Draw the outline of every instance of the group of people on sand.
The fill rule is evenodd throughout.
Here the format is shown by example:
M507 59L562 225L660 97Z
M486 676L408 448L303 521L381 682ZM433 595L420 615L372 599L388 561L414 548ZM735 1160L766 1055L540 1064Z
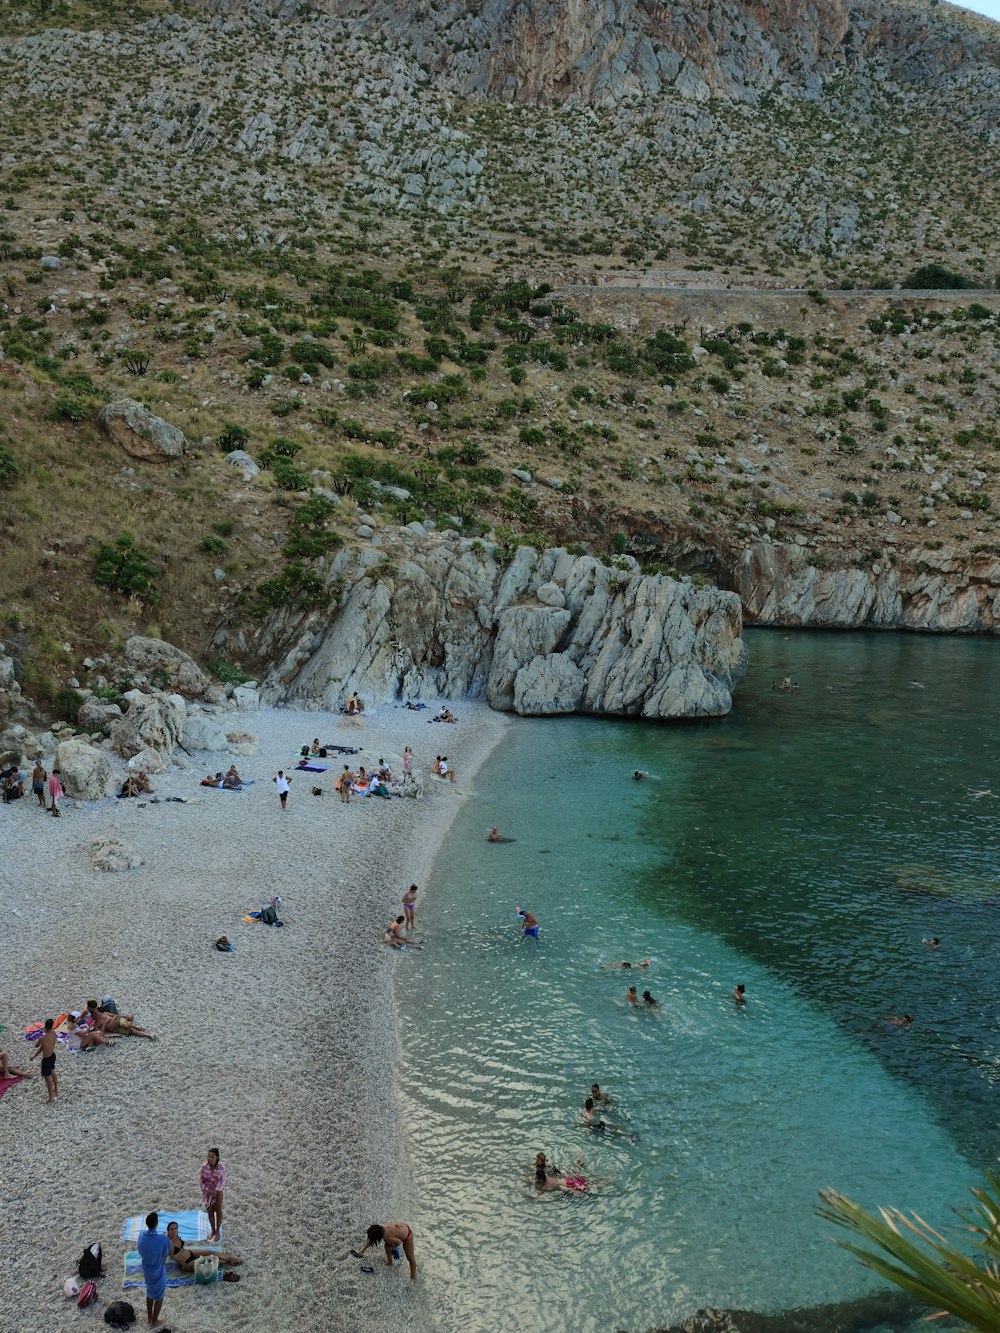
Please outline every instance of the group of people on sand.
M147 773L141 769L137 772L130 769L121 788L120 798L131 798L146 794L153 794L154 790L151 786Z
M418 888L417 884L411 884L402 895L403 912L390 922L384 933L384 942L392 948L401 949L408 946L417 948L411 936L415 927L415 911Z
M388 798L393 795L392 787L396 785L392 770L382 757L376 770L366 770L364 766L359 766L358 773L354 772L350 765L346 764L334 785L343 803L349 803L352 794L361 797L374 796Z
M359 716L365 712L365 707L364 703L359 697L356 692L352 692L345 705L342 705L341 712L349 716Z
M58 1021L50 1017L46 1019L38 1036L34 1038L34 1050L28 1062L41 1058L40 1072L47 1092L46 1104L53 1104L59 1091L56 1069L57 1052L61 1043L67 1051L75 1053L99 1046L110 1046L110 1038L134 1035L155 1041L155 1035L138 1026L134 1015L119 1014L111 996L106 996L102 1002L88 999L85 1010L71 1010ZM28 1079L35 1076L35 1071L14 1064L6 1053L0 1051L0 1077Z
M235 766L231 765L225 773L218 771L214 775L210 773L200 782L200 786L231 790L240 790L243 785L243 781Z
M456 782L456 772L449 766L448 756L437 755L434 762L433 771L436 776L449 781L453 784Z
M60 771L57 767L48 775L40 755L35 761L30 775L13 764L5 764L0 770L0 797L4 804L9 804L24 797L26 786L30 779L31 790L36 797L38 806L56 816L60 814L59 803L64 794Z

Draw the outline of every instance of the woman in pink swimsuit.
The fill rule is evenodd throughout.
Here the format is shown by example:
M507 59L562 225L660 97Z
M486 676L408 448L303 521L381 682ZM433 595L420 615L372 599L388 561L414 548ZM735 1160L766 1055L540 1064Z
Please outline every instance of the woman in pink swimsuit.
M417 1269L414 1252L412 1227L403 1223L388 1223L384 1225L373 1224L367 1229L367 1241L360 1251L354 1252L359 1259L370 1246L384 1244L387 1266L393 1266L394 1260L400 1256L400 1249L408 1262L411 1280L416 1279Z
M534 1168L535 1172L534 1179L536 1187L540 1192L558 1190L565 1190L573 1192L585 1192L588 1187L588 1181L582 1176L565 1176L547 1166L545 1154L540 1152L536 1155Z

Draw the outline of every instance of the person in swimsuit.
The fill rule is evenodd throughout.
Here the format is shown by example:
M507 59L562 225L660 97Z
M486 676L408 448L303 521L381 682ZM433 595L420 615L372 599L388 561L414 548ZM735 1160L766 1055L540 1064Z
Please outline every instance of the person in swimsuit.
M625 998L630 1007L636 1007L639 1003L639 999L637 991L637 987L634 985L628 988Z
M400 1248L408 1263L411 1281L416 1278L417 1270L414 1252L412 1227L403 1223L388 1223L384 1225L372 1224L367 1230L367 1239L365 1244L357 1254L360 1258L370 1246L384 1244L387 1266L392 1266Z
M414 782L413 773L414 755L411 747L405 746L403 756L403 781L404 785L408 782Z
M746 989L745 985L741 983L736 986L733 993L733 999L736 1004L740 1006L744 1005L746 1002L746 997L745 993Z
M66 1019L66 1044L68 1049L72 1051L80 1051L101 1045L110 1046L109 1040L97 1028L85 1029L79 1029L79 1015L71 1012Z
M100 1010L96 1000L88 1000L87 1008L93 1020L94 1028L108 1036L122 1036L135 1035L153 1040L155 1035L142 1029L136 1024L134 1015L128 1015L116 1014Z
M629 961L625 961L612 963L605 963L603 966L608 969L613 970L648 969L651 965L652 959L646 959L635 963Z
M45 807L45 785L47 777L46 771L40 759L37 759L32 772L32 789L36 796L39 805L44 809Z
M409 932L413 930L415 925L415 904L418 887L416 884L412 884L405 892L402 898L402 903L407 931Z
M46 1104L51 1104L58 1094L58 1082L55 1072L57 1035L54 1029L54 1020L50 1018L45 1020L43 1034L36 1042L36 1049L30 1058L31 1062L40 1055L42 1058L41 1071L48 1093Z
M584 1192L587 1188L587 1180L581 1175L569 1176L563 1175L554 1168L547 1165L545 1154L540 1152L536 1155L534 1167L534 1183L539 1192L562 1190L574 1192ZM582 1157L578 1163L582 1167Z
M345 764L342 772L336 784L336 788L340 794L340 798L343 803L349 803L351 794L356 780L353 772L348 765Z
M194 1273L194 1262L198 1258L217 1254L214 1250L191 1248L180 1238L178 1222L172 1220L167 1227L167 1238L170 1245L170 1257L184 1273ZM217 1257L220 1265L241 1265L244 1261L241 1256L218 1253Z
M609 1094L601 1091L599 1084L593 1083L591 1090L591 1096L595 1104L598 1104L602 1106L609 1107L614 1104L613 1099Z
M486 840L492 843L505 843L515 841L499 833L498 826L493 826L488 833Z
M0 1078L4 1079L19 1078L26 1079L35 1077L38 1074L33 1070L26 1070L18 1066L13 1065L5 1052L0 1051Z
M523 937L529 937L537 939L539 936L539 923L537 918L534 913L529 910L517 908L517 914L521 921L519 929Z
M643 1004L648 1007L653 1008L661 1008L660 1002L655 999L648 990L645 990L642 996Z
M406 919L404 915L400 915L387 927L384 936L384 942L394 948L400 949L406 946L407 941L402 929Z

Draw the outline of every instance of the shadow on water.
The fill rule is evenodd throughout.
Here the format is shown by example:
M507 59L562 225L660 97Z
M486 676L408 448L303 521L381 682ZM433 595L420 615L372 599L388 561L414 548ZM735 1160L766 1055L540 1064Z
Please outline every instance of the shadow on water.
M658 863L637 890L650 907L706 928L776 974L828 1013L898 1077L917 1085L970 1160L985 1164L996 1156L999 1121L992 1094L1000 1075L1000 1033L996 1013L1000 963L994 944L1000 889L997 825L1000 818L1000 777L982 707L1000 687L1000 654L993 642L883 635L781 635L759 631L750 633L752 674L737 692L734 714L714 727L691 732L650 731L636 737L635 763L665 772L680 767L683 781L649 793L640 824L643 840L658 850ZM913 1012L916 1021L907 1033L887 1033L881 1019ZM794 694L770 688L787 675L800 685ZM932 951L922 940L940 936L943 946Z

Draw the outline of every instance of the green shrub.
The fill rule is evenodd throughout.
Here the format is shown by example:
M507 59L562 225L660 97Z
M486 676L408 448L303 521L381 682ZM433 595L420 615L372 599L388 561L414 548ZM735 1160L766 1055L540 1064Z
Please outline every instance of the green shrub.
M904 288L946 290L974 288L978 285L976 281L968 276L951 271L941 264L931 263L913 270L904 280Z
M221 555L225 553L227 549L226 544L220 537L212 535L207 535L200 540L198 547L201 552L212 555Z
M326 554L342 544L342 537L328 529L328 520L336 511L336 507L330 499L321 495L313 495L295 511L283 549L284 555L290 559L314 559Z
M221 660L215 660L209 664L209 671L223 684L241 685L251 679L241 668Z
M133 538L127 534L122 534L113 545L103 544L99 547L93 572L93 578L96 583L128 597L135 597L150 606L156 605L160 597L156 585L156 568L149 553L135 545Z
M19 466L13 455L4 447L0 445L0 487L9 486L15 481L20 472Z
M223 452L229 452L244 449L250 438L249 431L238 424L227 422L216 439L217 447Z
M85 419L90 412L86 401L65 389L57 393L53 403L52 416L54 420L68 420L76 422Z
M76 721L77 715L85 700L83 695L73 688L65 688L58 691L52 701L58 715L59 719Z

